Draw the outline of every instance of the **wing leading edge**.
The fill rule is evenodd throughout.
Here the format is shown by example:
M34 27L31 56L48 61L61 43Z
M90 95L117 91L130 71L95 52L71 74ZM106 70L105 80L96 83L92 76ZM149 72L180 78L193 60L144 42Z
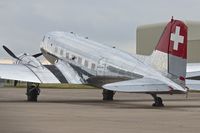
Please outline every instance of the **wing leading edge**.
M35 67L31 65L27 64L0 64L0 78L2 79L15 80L27 82L42 83L68 83L81 84L84 82L80 76L78 74L69 64L62 61L58 61L55 65L46 65L38 67Z
M0 77L1 79L16 80L27 82L42 83L60 83L59 81L48 69L44 67L40 68L36 68L32 66L25 65L19 64L0 64Z
M147 78L143 77L145 78L142 78L134 80L130 80L119 82L112 83L104 85L103 88L114 91L126 92L143 93L150 93L157 92L155 93L162 92L168 92L172 90L173 87L173 90L177 90L183 92L187 91L186 90L182 88L182 87L175 83L176 82L170 81L171 82L166 81L166 83L162 81L157 79Z
M158 80L149 78L140 78L142 79L130 80L119 82L112 83L104 85L103 88L114 91L127 92L143 93L148 92L148 93L153 92L164 92L169 91L169 86Z

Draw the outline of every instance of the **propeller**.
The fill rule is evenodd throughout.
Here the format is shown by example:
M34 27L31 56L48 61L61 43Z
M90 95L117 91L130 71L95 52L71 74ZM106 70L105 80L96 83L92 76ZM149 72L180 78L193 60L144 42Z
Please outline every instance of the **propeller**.
M4 45L3 46L4 50L11 56L14 58L18 60L20 60L20 58L19 58L8 48ZM38 53L33 55L32 56L36 58L42 55L42 53Z
M5 46L3 45L4 50L11 56L14 58L18 60L20 60L12 51Z
M3 46L4 50L12 57L18 60L22 60L14 54L11 50L4 45ZM32 56L36 58L42 55L42 53L38 53L33 55ZM18 80L14 80L14 86L16 87L19 82Z

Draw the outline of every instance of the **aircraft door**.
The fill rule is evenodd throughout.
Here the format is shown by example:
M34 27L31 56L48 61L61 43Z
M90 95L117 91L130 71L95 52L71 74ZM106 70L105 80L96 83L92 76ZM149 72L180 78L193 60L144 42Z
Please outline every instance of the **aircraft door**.
M106 65L107 67L106 62L107 59L103 57L100 59L99 59L97 67L97 75L101 76L105 75L106 69Z

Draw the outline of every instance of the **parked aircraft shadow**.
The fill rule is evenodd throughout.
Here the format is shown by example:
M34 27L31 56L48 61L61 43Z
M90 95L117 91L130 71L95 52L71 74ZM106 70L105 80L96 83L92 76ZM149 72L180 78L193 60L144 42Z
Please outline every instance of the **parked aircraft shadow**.
M175 109L194 108L200 108L200 104L193 105L195 104L190 105L189 101L200 101L199 99L192 99L187 102L189 103L181 104L180 106L179 102L184 101L188 101L184 99L170 99L164 100L164 104L167 105L164 107L152 107L151 105L153 102L153 100L147 99L143 100L137 99L139 100L120 100L110 101L106 101L91 99L80 99L76 100L40 100L37 102L28 102L25 100L0 100L0 103L16 103L39 104L47 103L58 104L67 104L80 105L91 106L95 106L112 109L150 109L168 110ZM170 105L165 104L167 101L177 101L177 104L175 105Z

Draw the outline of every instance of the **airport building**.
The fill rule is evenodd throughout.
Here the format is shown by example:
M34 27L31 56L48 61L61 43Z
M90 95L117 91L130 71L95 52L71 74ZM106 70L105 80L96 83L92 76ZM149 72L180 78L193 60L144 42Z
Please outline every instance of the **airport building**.
M137 28L136 39L137 39L136 46L136 53L139 54L146 55L150 55L154 49L157 44L162 33L167 23L167 22L165 23L161 23L145 25L140 26ZM188 62L200 62L200 22L189 21L185 21L185 22L188 27Z

